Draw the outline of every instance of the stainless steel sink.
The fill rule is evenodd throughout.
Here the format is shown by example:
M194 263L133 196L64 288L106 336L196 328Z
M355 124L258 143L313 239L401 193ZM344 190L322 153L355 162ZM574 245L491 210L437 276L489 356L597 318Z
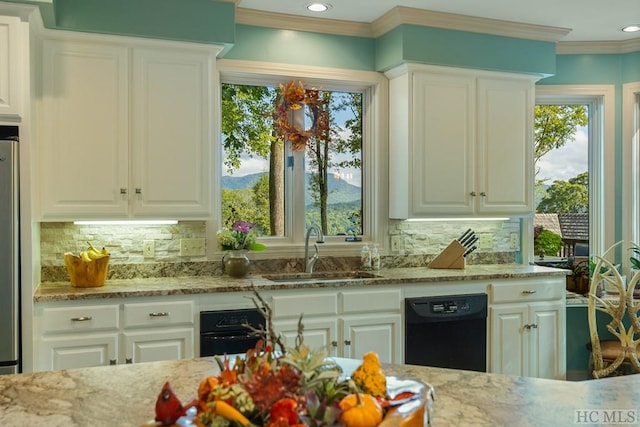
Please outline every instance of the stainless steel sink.
M275 282L327 282L351 280L375 278L383 277L374 273L366 271L334 271L330 272L298 273L285 273L265 274L261 276L268 280Z

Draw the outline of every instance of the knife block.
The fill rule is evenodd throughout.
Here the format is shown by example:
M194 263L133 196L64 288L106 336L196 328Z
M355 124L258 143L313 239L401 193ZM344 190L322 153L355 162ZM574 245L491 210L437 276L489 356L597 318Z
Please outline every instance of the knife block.
M434 259L428 264L428 268L455 269L465 269L465 261L464 254L466 250L457 240L454 240Z

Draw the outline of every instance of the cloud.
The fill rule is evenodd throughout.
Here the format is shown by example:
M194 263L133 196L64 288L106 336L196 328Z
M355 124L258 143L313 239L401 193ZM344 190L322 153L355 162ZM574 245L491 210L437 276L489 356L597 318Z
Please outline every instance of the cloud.
M576 133L574 141L569 141L562 147L548 153L540 159L537 165L539 171L536 177L537 180L546 179L549 184L556 180L560 180L567 181L581 173L588 171L588 139L586 127L580 127Z

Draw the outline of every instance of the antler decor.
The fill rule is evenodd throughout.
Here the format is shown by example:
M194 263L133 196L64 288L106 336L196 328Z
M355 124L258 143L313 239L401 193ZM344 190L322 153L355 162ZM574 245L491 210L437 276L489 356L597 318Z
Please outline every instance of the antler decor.
M598 378L608 376L618 369L626 361L630 361L635 371L640 371L640 362L638 358L636 348L640 342L640 338L635 338L636 333L640 333L640 321L637 314L640 309L640 302L633 302L633 290L640 280L640 272L636 273L625 288L623 279L614 265L605 258L620 242L612 246L601 256L594 256L597 260L590 283L588 319L592 346L593 366L593 377ZM605 365L602 355L602 349L597 331L596 310L608 314L612 318L606 327L620 342L620 351L615 360ZM604 299L596 296L597 287L603 282L613 285L618 292L618 299ZM625 311L630 318L631 324L628 328L622 321Z
M329 124L329 115L326 107L327 101L320 98L319 88L305 89L302 82L291 81L285 84L280 84L276 100L276 110L273 116L278 132L283 139L291 142L293 151L300 151L304 149L308 140L313 137L320 138L324 138L328 137ZM306 130L292 123L291 112L302 109L306 106L310 109L312 121L311 127Z

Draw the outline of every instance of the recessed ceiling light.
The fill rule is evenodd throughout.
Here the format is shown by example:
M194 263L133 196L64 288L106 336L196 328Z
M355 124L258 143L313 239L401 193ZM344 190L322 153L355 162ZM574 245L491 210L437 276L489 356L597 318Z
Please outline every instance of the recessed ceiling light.
M311 3L306 6L309 11L316 12L324 12L331 8L331 5L327 3Z
M636 32L640 31L640 24L633 24L635 25L631 25L623 27L622 30L624 32Z

